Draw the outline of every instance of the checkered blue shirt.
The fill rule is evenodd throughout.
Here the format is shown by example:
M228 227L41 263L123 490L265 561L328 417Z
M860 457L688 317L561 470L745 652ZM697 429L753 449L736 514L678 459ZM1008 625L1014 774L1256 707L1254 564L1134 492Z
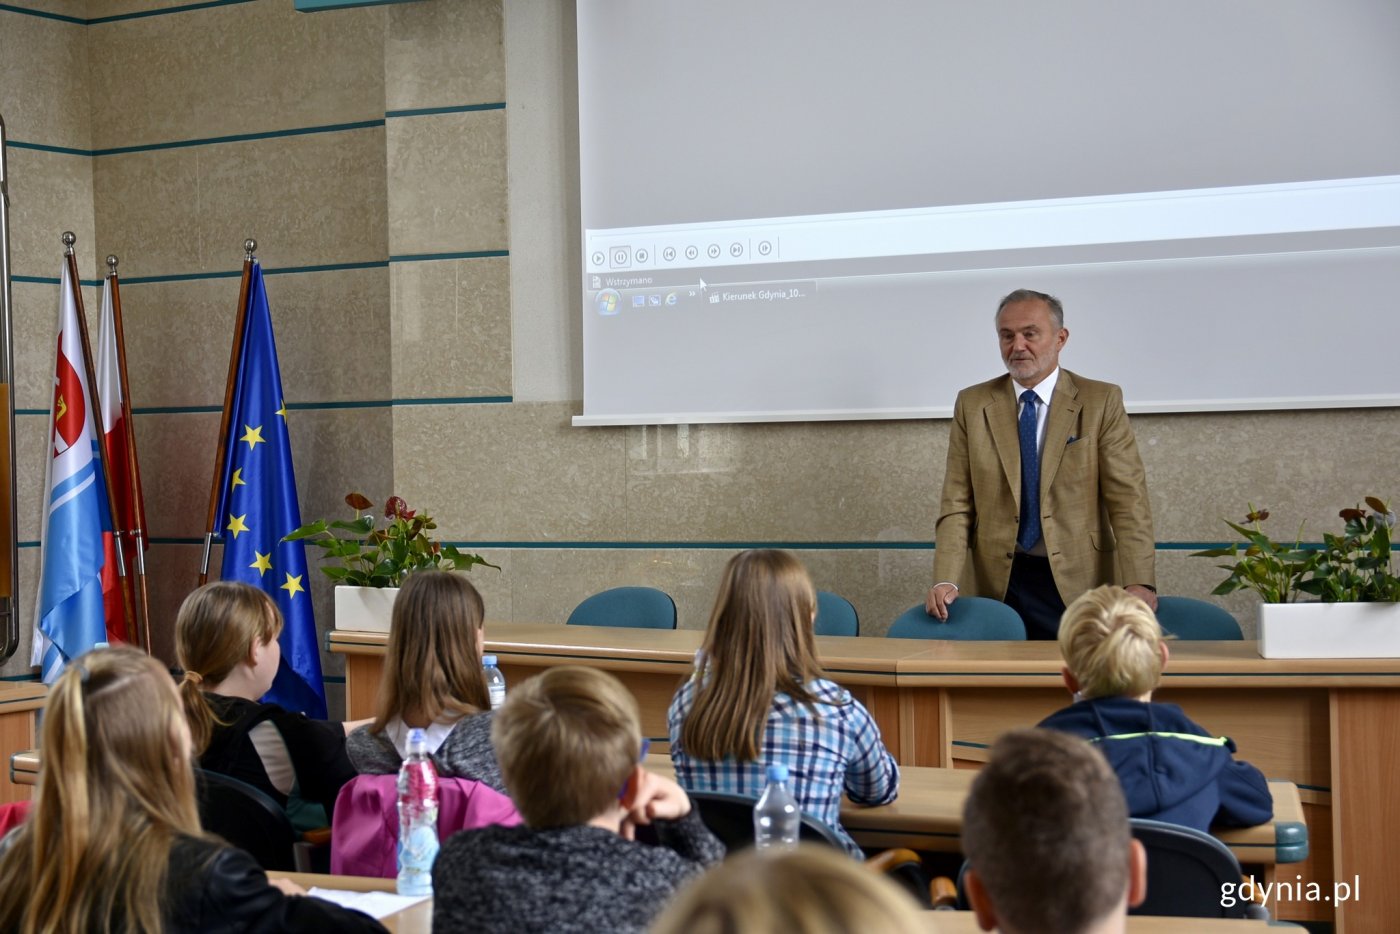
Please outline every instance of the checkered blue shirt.
M830 680L818 679L806 685L818 702L817 715L785 693L775 695L764 731L759 761L742 762L730 757L720 761L698 761L687 754L681 739L681 727L694 702L699 676L692 676L678 691L669 708L668 719L672 758L679 784L687 790L720 792L758 798L766 784L766 767L771 764L785 764L789 772L789 787L803 812L833 828L851 854L861 856L860 848L839 824L839 808L843 791L856 804L880 805L893 801L898 793L898 766L883 744L878 727L867 710L844 689Z

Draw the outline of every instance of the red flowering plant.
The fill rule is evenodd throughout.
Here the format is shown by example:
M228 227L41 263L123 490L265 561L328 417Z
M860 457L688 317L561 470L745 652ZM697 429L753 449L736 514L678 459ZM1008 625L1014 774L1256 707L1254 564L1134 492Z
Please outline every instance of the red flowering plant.
M1364 505L1342 509L1338 514L1345 524L1343 534L1324 533L1321 547L1303 544L1301 526L1293 544L1274 542L1259 525L1270 516L1268 511L1251 508L1242 525L1226 521L1230 528L1245 538L1247 542L1194 553L1193 556L1234 559L1232 564L1217 565L1231 574L1212 593L1222 595L1244 589L1256 591L1265 603L1294 602L1300 595L1309 594L1323 602L1400 602L1400 580L1392 560L1392 532L1397 518L1387 502L1368 495Z
M466 553L451 545L445 545L430 538L427 532L437 528L435 521L421 510L411 510L402 498L393 495L386 501L383 511L384 525L378 526L375 504L361 493L355 492L345 496L345 501L356 513L354 520L319 520L300 527L284 537L283 541L305 540L323 549L324 557L338 560L340 565L324 564L321 570L338 584L371 587L399 587L405 574L422 569L467 570L478 564L500 569L478 555Z

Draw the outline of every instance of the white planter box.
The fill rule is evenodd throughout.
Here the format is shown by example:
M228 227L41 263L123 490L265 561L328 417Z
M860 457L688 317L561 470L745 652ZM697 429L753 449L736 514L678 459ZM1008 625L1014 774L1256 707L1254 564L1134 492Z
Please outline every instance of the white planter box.
M378 632L389 633L392 609L400 588L378 588L347 586L338 586L334 588L335 602L335 627L339 630Z
M1259 648L1261 656L1267 658L1400 658L1400 603L1292 603L1288 604L1261 604L1259 608Z

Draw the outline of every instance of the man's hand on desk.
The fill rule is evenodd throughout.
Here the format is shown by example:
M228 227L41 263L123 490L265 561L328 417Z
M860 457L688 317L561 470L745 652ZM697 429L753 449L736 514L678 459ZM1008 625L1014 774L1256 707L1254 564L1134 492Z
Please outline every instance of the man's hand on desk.
M1147 586L1134 584L1126 586L1125 590L1141 599L1155 612L1158 606L1158 597L1155 590Z

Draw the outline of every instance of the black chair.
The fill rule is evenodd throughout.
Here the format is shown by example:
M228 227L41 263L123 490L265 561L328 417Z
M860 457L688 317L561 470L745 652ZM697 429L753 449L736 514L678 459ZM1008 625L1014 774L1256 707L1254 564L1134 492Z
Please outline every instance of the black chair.
M688 795L706 825L731 853L754 845L753 813L756 799L734 794L714 792L689 791ZM840 849L843 845L831 827L808 815L802 814L799 835L800 840L823 843Z
M218 773L195 768L199 814L203 828L251 855L265 870L309 872L312 868L309 846L299 843L296 832L282 807L263 791L240 780Z
M1223 905L1222 885L1231 885L1237 890L1242 878L1242 871L1237 859L1224 843L1207 833L1188 827L1146 819L1131 819L1132 835L1142 843L1147 852L1147 897L1141 905L1130 910L1130 914L1162 916L1269 920L1266 908L1235 898L1230 906Z

